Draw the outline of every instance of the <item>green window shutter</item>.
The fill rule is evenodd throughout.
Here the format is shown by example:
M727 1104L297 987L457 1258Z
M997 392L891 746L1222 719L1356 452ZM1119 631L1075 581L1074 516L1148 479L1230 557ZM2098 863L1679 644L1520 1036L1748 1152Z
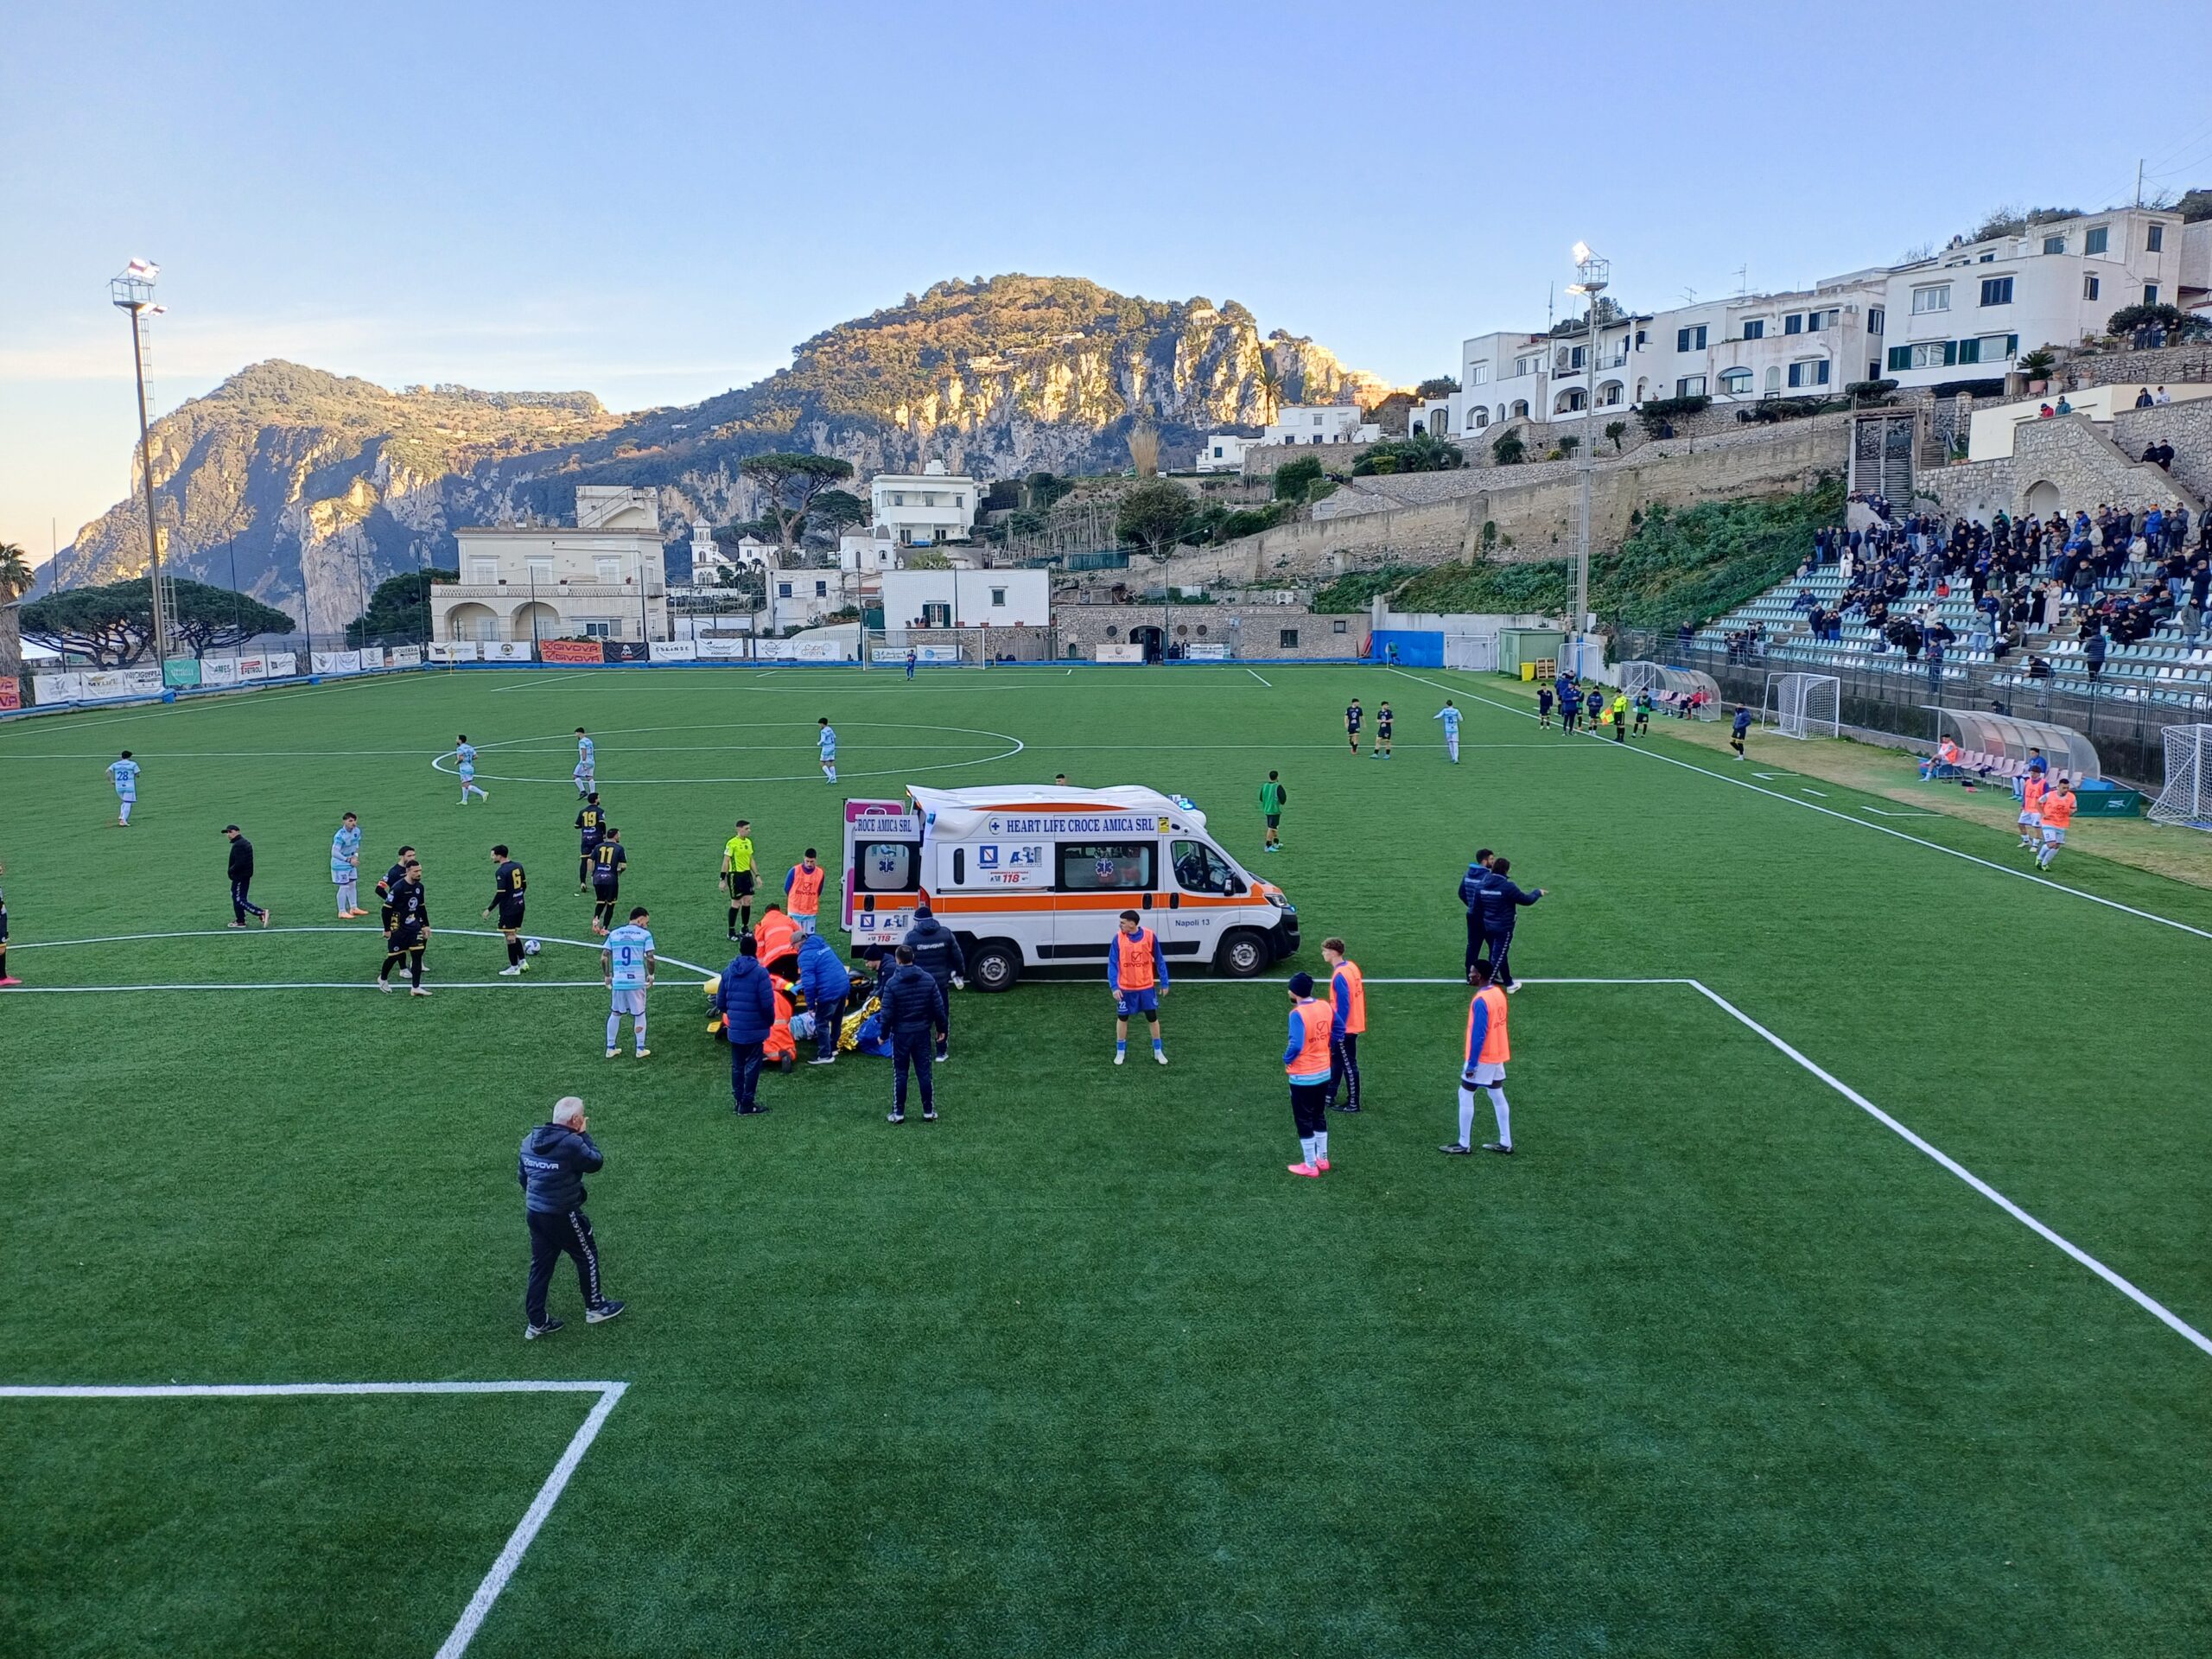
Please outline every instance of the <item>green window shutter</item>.
M2007 353L2008 358L2018 357L2018 335L2011 334L2007 338Z
M1908 371L1911 368L1910 346L1891 346L1887 353L1887 369L1891 372Z
M1947 340L1943 345L1943 362L1945 366L1954 366L1961 361L1961 353L1959 342Z

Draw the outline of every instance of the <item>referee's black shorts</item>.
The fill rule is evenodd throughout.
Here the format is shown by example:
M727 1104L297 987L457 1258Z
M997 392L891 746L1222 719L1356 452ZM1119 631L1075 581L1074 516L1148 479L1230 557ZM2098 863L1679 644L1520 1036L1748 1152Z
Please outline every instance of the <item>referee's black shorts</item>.
M730 893L733 897L752 896L755 890L755 873L749 870L731 872L729 875Z

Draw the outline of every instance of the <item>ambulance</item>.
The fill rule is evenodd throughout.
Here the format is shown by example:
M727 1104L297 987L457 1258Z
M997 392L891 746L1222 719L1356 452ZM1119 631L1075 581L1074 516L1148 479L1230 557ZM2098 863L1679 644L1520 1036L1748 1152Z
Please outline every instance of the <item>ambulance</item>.
M909 786L905 799L846 801L842 917L855 957L889 949L905 938L918 906L925 902L961 942L969 983L983 991L1005 991L1027 971L1102 976L1121 912L1135 909L1158 937L1173 969L1198 963L1234 977L1252 977L1299 949L1297 913L1278 888L1249 874L1207 834L1205 815L1186 800L1135 785L1097 790L1023 786L940 790Z

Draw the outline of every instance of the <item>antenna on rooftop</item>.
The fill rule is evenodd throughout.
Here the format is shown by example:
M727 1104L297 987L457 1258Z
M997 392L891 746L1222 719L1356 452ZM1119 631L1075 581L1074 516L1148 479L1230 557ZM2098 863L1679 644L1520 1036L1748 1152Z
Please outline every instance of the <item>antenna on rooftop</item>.
M1747 276L1748 268L1747 264L1739 266L1736 274L1738 279L1736 293L1740 297L1746 294L1748 290Z
M1682 290L1686 303L1693 304L1696 303L1696 290L1692 287L1686 285Z

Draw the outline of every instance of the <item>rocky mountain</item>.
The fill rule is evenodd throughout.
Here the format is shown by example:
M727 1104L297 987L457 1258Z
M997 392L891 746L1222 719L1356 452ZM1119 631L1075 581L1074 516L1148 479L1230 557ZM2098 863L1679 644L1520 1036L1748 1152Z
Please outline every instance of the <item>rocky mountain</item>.
M791 448L842 456L861 474L916 469L931 459L982 478L1119 468L1132 425L1147 421L1161 432L1163 465L1187 464L1204 430L1262 424L1281 404L1371 400L1388 389L1309 340L1261 329L1241 304L1135 299L1079 279L1013 276L950 283L815 336L798 347L790 369L694 405L613 416L588 393L490 393L448 385L392 391L277 360L255 365L156 422L151 432L156 505L177 573L227 585L232 580L256 597L324 627L352 618L382 577L454 559L454 528L529 517L568 519L576 484L608 483L658 487L674 574L684 569L690 520L724 524L755 518L760 505L736 467L747 454ZM85 529L45 573L41 589L143 575L145 511L135 493Z

